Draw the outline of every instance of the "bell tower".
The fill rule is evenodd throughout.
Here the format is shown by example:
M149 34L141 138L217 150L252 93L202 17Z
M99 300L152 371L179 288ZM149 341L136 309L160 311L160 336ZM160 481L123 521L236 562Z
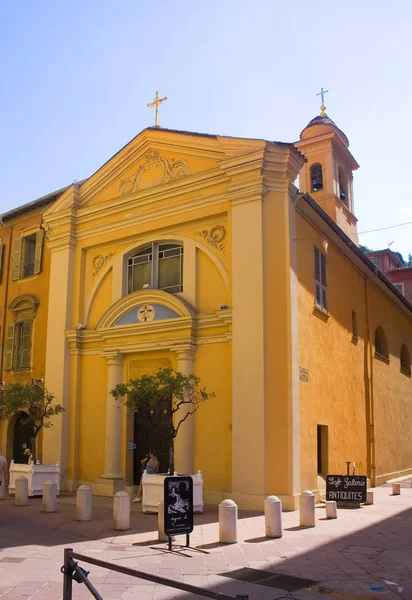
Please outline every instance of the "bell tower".
M326 114L326 108L323 102L323 94L325 93L322 88L322 103L320 115L311 120L301 133L299 141L295 143L295 147L305 156L306 161L299 175L299 187L301 192L306 192L312 196L325 211L341 228L346 234L350 235L352 241L358 245L357 229L356 228L357 220L354 214L353 183L353 171L360 167L348 149L349 142L346 136Z

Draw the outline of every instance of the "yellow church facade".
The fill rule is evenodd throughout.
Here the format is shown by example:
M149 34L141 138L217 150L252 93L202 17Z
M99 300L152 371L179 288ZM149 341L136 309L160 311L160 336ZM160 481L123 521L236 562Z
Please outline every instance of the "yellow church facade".
M410 356L412 349L412 307L358 249L351 174L357 165L349 151L347 137L325 115L308 124L296 145L151 128L144 130L88 179L61 191L48 203L28 208L24 215L41 213L39 230L43 231L43 270L21 284L38 309L44 306L45 322L37 323L39 312L33 314L31 365L5 370L5 348L2 369L5 382L40 377L66 409L41 439L41 458L44 463L60 462L63 489L74 490L81 484L91 485L95 494L112 495L117 489L135 484L141 454L153 437L136 417L117 405L110 393L116 384L166 366L185 373L195 373L215 396L183 424L176 443L176 467L179 473L203 473L205 502L216 503L229 496L242 507L260 509L267 494L278 494L287 510L295 507L302 489L320 490L326 473L346 473L346 462L355 463L357 473L368 475L373 484L412 472L411 431L412 390ZM0 441L3 452L11 459L13 424L3 423ZM23 216L14 212L1 223L18 228ZM9 302L4 313L3 331L14 316ZM40 291L33 290L42 276L47 282ZM36 372L34 356L45 362Z

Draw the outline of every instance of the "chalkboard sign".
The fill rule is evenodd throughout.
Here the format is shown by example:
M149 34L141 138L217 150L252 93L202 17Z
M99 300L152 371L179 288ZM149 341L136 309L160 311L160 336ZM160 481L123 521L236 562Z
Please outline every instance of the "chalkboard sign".
M190 534L193 530L193 481L191 477L187 476L175 476L171 477L166 477L164 481L164 528L165 534L169 536L183 534Z
M347 475L326 475L326 500L331 501L351 503L365 503L367 500L367 476Z

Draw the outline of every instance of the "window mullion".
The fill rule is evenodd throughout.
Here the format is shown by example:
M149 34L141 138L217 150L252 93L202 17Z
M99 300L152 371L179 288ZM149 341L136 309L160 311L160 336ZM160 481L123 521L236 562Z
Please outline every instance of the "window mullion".
M158 287L158 262L159 250L159 246L155 241L152 245L152 262L151 283L151 287L157 289Z

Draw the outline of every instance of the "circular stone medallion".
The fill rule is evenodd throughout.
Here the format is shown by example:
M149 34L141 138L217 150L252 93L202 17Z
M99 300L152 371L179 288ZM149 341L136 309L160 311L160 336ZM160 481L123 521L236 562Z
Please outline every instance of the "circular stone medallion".
M144 322L149 322L154 320L155 314L155 309L152 305L146 304L144 304L138 309L137 314L138 321L143 323Z

